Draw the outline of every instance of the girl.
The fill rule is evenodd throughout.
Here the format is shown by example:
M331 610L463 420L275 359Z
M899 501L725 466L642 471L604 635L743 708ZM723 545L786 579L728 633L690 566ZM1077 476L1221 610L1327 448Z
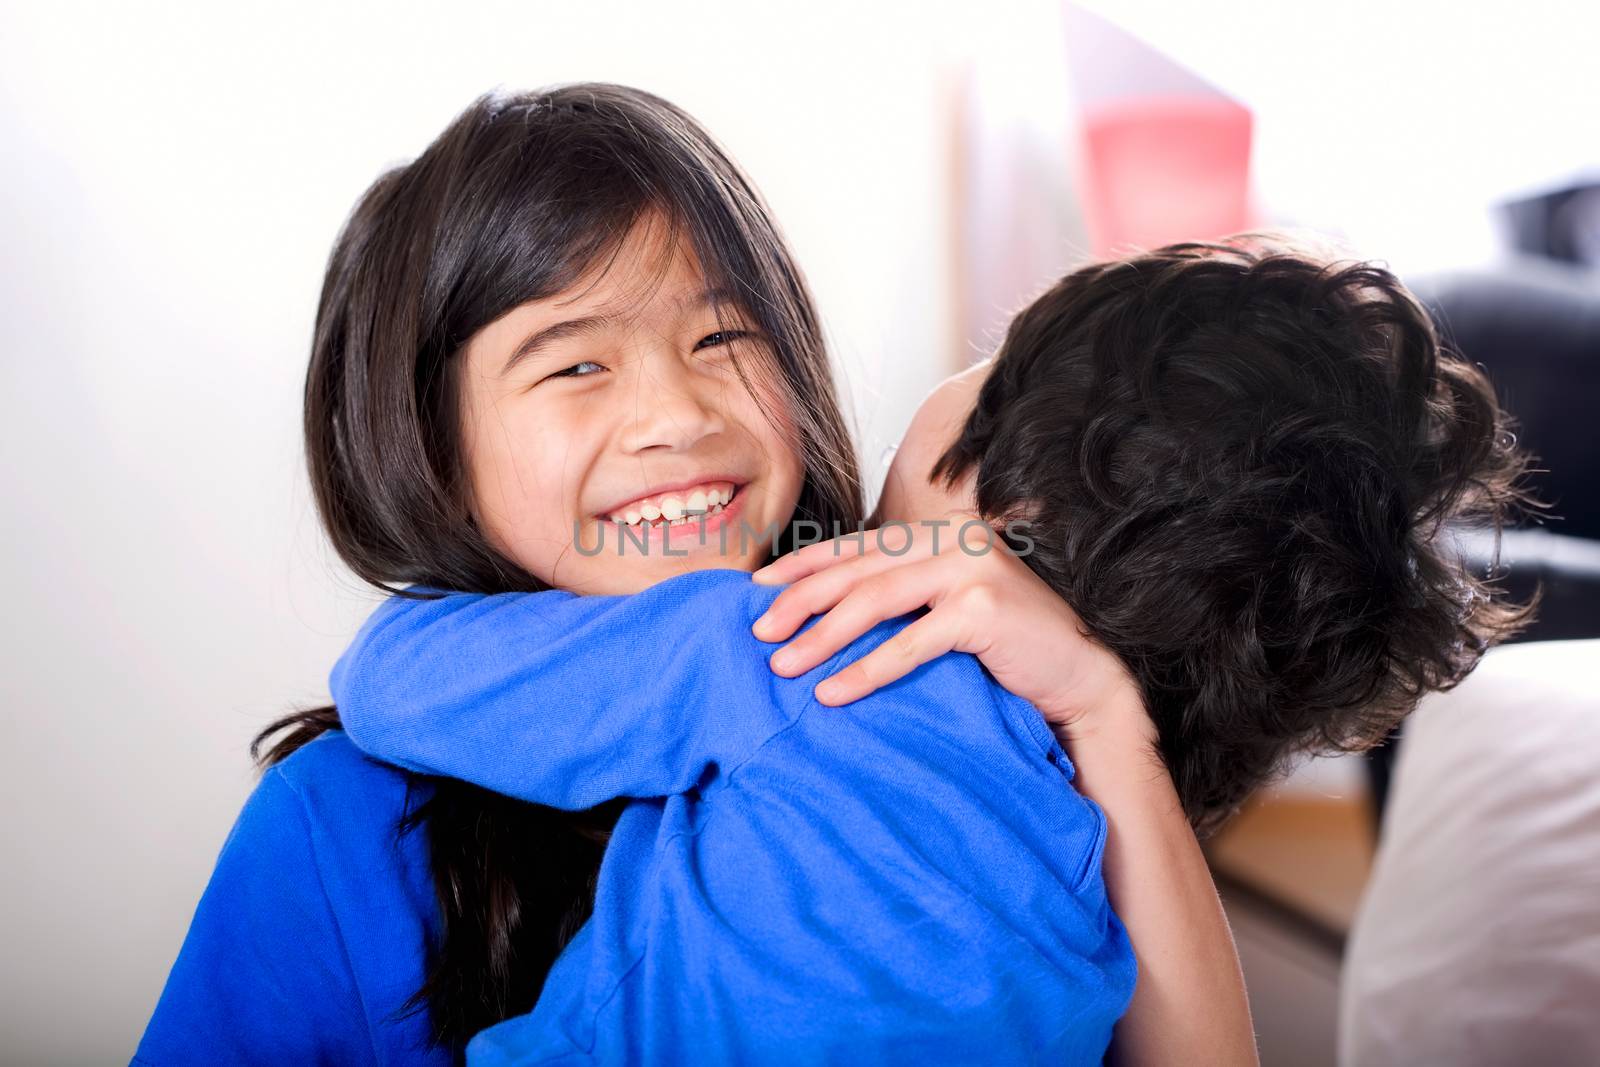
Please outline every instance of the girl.
M862 493L807 291L756 194L693 120L659 99L621 87L592 85L476 102L415 162L382 177L364 197L336 244L325 281L307 383L307 453L320 511L342 558L372 584L415 582L467 592L629 592L708 562L659 554L616 560L575 551L606 509L674 479L717 475L742 486L751 527L781 531L720 565L749 570L786 549L792 519L855 528ZM274 725L287 732L266 754L271 767L230 835L137 1057L141 1062L452 1062L471 1033L531 1008L550 964L584 919L613 808L572 816L495 796L457 781L409 775L362 758L341 735L334 708L318 708ZM613 263L641 223L694 251L693 283L664 285L669 259ZM583 336L638 345L637 359L549 366L550 352ZM1195 896L1196 850L1163 874L1227 940L1207 878ZM1063 649L1088 647L1072 626L1041 612L1030 629ZM1125 810L1161 813L1167 794L1145 795ZM945 594L977 578L948 569ZM1121 767L1133 747L1115 737Z

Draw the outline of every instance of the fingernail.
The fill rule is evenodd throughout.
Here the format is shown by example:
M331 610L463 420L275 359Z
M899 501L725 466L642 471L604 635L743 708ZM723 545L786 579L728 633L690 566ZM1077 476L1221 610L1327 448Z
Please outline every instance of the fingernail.
M761 636L770 629L771 623L770 617L764 614L755 621L752 625L752 631L757 637Z
M814 694L819 700L830 701L838 698L841 694L841 686L831 677L820 682L814 690Z
M796 660L796 655L791 649L786 647L773 654L769 661L773 669L781 672L786 671L792 667Z

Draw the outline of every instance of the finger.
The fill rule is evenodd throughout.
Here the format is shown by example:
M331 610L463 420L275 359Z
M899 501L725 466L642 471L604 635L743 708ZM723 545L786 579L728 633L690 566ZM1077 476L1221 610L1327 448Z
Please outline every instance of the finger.
M876 573L881 567L874 567L871 562L875 557L858 556L831 567L807 575L791 583L770 602L762 615L752 624L752 632L765 641L779 641L787 639L807 620L831 609L856 585L871 573Z
M947 583L941 578L939 560L924 560L871 574L856 583L812 625L772 657L771 664L775 672L788 676L802 674L823 662L880 622L901 616L936 601Z
M788 553L752 573L752 579L761 584L787 584L842 562L859 557L871 551L875 546L871 530L859 534L849 534L814 543Z
M921 665L955 648L958 626L952 622L953 612L935 610L904 627L862 659L819 683L813 693L821 704L838 706L855 701L901 678Z
M871 551L807 575L791 583L770 602L762 615L752 625L752 631L758 638L768 641L784 641L810 618L832 609L855 587L872 575L908 566L907 558Z

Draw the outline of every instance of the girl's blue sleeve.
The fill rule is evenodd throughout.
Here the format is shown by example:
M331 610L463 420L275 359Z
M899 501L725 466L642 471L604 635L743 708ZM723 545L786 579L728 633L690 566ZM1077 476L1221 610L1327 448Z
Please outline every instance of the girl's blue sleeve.
M752 636L750 627L779 589L754 584L746 572L715 568L677 576L631 596L579 596L563 591L486 595L451 592L430 601L395 596L379 606L333 669L329 684L345 730L358 747L382 760L413 771L461 779L512 797L573 811L620 797L656 797L685 792L741 760L803 709L815 680L781 678L767 667L771 646ZM443 592L415 585L412 592Z
M301 801L279 770L268 771L247 802L226 841L159 1002L132 1062L143 1067L316 1063L364 1064L378 1061L339 925L325 890Z

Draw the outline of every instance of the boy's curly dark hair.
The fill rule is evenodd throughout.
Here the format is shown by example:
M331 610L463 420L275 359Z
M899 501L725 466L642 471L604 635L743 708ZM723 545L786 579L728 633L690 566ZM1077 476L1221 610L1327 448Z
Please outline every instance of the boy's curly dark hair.
M1072 605L1094 636L1123 659L1141 685L1168 765L1191 823L1207 834L1299 754L1362 750L1382 740L1427 690L1451 688L1468 674L1488 647L1525 625L1533 607L1496 600L1490 580L1469 574L1440 533L1448 522L1479 521L1498 530L1526 497L1517 484L1527 463L1483 373L1443 347L1426 311L1391 272L1369 263L1328 260L1278 235L1248 234L1215 243L1184 243L1071 272L1014 319L962 432L929 473L952 484L975 464L977 511L998 526L1025 519L1034 544L1024 560Z

